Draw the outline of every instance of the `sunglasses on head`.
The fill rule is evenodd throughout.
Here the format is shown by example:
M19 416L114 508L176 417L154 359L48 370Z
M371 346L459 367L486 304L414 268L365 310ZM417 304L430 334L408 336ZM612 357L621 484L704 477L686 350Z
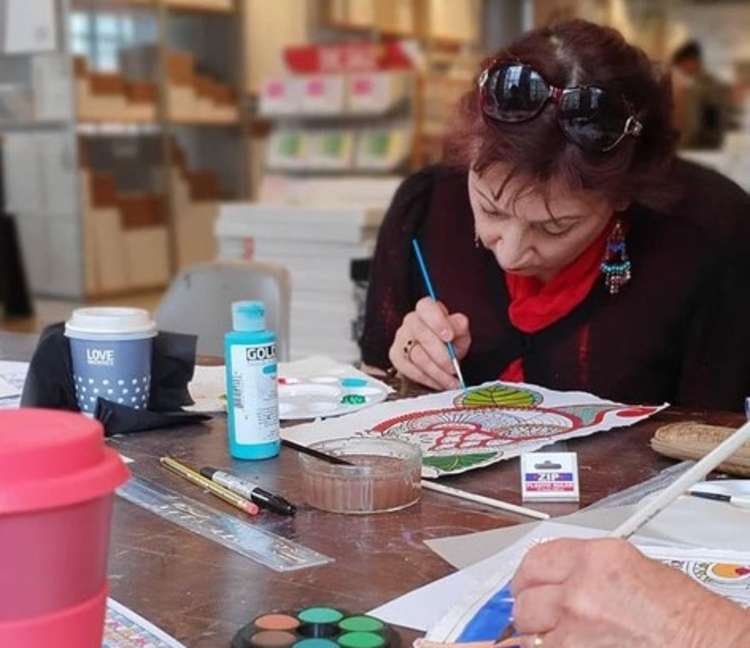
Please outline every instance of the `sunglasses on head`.
M561 88L550 85L532 66L518 62L494 63L482 72L479 79L480 106L484 115L493 120L504 123L519 123L533 119L540 114L549 100L557 103L557 121L566 138L586 151L602 153L612 150L628 135L637 137L641 134L643 126L633 113L631 108L622 96L596 86L580 86Z

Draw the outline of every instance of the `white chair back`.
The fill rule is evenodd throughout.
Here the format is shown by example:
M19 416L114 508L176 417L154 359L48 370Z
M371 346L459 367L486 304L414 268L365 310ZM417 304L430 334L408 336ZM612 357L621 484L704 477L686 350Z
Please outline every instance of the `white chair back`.
M246 300L259 300L264 302L266 309L267 327L275 332L278 338L278 359L286 362L289 358L290 301L291 293L289 273L284 266L264 262L217 262L198 264L182 271L173 281L156 311L155 317L159 329L198 335L197 353L204 355L223 356L223 340L225 333L232 330L231 302Z

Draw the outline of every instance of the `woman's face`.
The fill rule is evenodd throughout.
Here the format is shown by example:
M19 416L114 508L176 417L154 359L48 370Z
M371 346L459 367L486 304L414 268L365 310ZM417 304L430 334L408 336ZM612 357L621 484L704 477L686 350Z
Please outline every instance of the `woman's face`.
M481 176L472 171L469 175L469 194L475 222L476 233L482 245L493 252L499 265L507 272L525 276L534 276L545 282L549 280L578 257L601 233L614 214L610 203L600 195L589 191L572 191L561 183L553 180L546 205L542 192L525 191L514 201L518 179L513 179L498 197L498 192L508 172L507 168L498 164L486 170Z

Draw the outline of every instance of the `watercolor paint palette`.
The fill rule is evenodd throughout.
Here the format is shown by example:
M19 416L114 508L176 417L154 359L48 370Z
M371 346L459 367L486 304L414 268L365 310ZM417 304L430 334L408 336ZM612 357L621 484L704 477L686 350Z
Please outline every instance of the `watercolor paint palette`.
M398 636L392 628L377 618L365 615L353 615L332 607L309 607L293 613L269 613L262 615L239 630L232 641L231 648L398 648L399 643Z
M352 377L332 375L322 375L318 377L304 378L279 377L279 415L281 420L297 420L336 416L352 413L386 400L388 392L382 383L362 377Z

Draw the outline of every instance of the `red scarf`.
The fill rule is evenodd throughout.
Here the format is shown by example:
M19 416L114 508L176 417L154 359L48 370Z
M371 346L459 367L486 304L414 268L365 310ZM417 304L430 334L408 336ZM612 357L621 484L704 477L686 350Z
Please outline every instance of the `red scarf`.
M585 299L600 276L600 267L605 255L607 239L612 229L612 225L605 227L602 232L577 259L546 283L534 277L527 277L505 273L505 278L510 300L508 312L512 324L521 331L528 334L535 333L556 322L568 314ZM523 358L517 358L508 365L500 376L501 380L513 382L524 382Z

